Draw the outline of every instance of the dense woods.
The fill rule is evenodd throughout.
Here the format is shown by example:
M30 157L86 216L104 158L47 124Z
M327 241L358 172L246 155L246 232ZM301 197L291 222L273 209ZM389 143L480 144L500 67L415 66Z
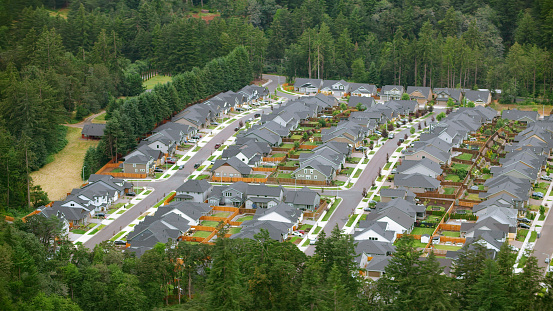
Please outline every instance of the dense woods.
M383 278L377 281L359 277L354 249L355 243L350 235L341 235L337 227L328 238L323 235L317 242L315 255L309 258L290 242L282 243L270 239L267 232L258 233L255 240L220 239L213 245L180 243L176 246L160 244L137 258L131 254L123 253L108 242L97 245L92 252L80 247L76 248L66 240L51 243L56 235L57 220L34 217L26 223L0 224L0 310L267 310L548 310L553 309L553 276L544 277L534 257L529 257L523 273L513 274L514 255L506 243L493 260L486 248L476 244L462 251L452 271L453 277L443 275L438 259L432 254L425 258L420 258L411 238L402 238Z

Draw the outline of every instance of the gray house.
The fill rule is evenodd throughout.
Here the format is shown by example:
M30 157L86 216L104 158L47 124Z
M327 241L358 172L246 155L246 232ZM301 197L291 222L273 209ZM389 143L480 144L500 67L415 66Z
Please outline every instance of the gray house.
M296 92L308 94L313 93L317 93L320 88L322 84L322 81L323 80L319 79L318 79L296 78L294 86L294 89Z
M320 195L315 191L307 187L304 187L298 190L290 190L286 193L286 197L284 201L287 204L301 210L315 210L319 207L320 203Z
M251 209L262 208L269 208L278 204L283 200L284 194L284 190L281 186L277 187L270 187L263 184L257 185L250 184L247 188L246 193L245 208Z
M400 100L404 92L404 87L399 85L386 85L381 88L380 99L383 101L396 100Z
M202 203L206 201L209 194L213 186L209 182L205 180L200 180L190 179L176 189L175 201L187 201L198 202Z

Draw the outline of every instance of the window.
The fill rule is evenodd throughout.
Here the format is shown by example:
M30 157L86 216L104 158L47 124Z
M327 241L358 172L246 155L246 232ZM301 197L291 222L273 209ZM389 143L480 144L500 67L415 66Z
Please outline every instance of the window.
M423 159L427 158L425 156L421 156L422 160Z
M317 179L318 176L316 175L314 175L314 179Z
M229 197L233 196L232 195L232 193L228 192L224 193L224 196Z
M135 173L139 172L138 171L138 169L135 169Z
M310 180L311 179L311 175L307 175L305 176L307 180Z
M310 169L310 172L308 173L313 174L313 169Z
M223 173L223 176L227 176L227 173Z
M146 170L144 169L140 169L141 172L144 172Z
M344 88L341 84L339 88L341 90L343 90Z
M233 177L235 175L233 173L229 173L229 177Z
M158 148L160 148L158 144L157 147Z
M308 172L307 168L306 170L305 168L304 173L307 174Z
M133 163L133 168L136 167L136 164Z
M220 175L219 171L218 173L217 171L215 174L216 177L219 177Z
M377 241L379 239L376 237L369 237L369 240Z

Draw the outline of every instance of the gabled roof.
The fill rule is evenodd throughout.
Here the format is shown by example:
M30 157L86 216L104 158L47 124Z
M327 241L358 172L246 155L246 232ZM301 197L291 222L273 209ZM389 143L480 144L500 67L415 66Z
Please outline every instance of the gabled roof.
M399 209L395 207L391 207L375 213L370 213L366 219L366 222L377 221L387 217L401 226L406 229L410 228L414 224L414 219ZM362 225L360 221L360 228Z
M381 189L380 192L380 196L383 197L396 198L400 198L404 199L409 202L412 202L416 195L412 192L403 188L394 189L390 188L385 188L387 189Z
M363 237L367 232L372 231L389 241L393 241L395 236L395 232L393 231L387 230L387 223L381 222L372 221L370 222L363 222L362 227L360 223L360 231L356 231L354 235L354 239L358 241L369 240Z
M490 98L491 95L489 90L466 90L464 95L467 100L473 102L481 102L488 103L491 97Z
M373 254L385 256L390 253L395 252L395 246L390 243L377 241L367 240L358 241L355 249L356 254L360 254L364 253L369 254Z
M409 187L414 188L423 188L438 189L440 186L440 181L434 178L417 173L413 174L396 174L394 178L394 184L397 186Z
M425 99L429 97L432 91L430 87L412 86L408 86L407 88L407 92L410 96L411 94L417 91L421 93Z
M368 109L376 104L374 99L373 97L359 96L350 96L348 103L348 106L356 108L359 103L360 103Z
M300 78L296 78L295 80L294 87L297 88L308 86L312 86L318 88L320 88L322 83L322 80L320 79L316 79Z
M286 194L285 203L291 203L297 205L310 205L314 203L314 201L316 205L319 202L315 202L316 198L320 195L317 192L307 187L304 187L298 190L289 190Z
M358 93L375 94L377 93L377 89L375 85L362 83L350 83L350 92L353 93Z
M410 217L415 218L417 213L423 213L426 211L426 207L421 205L416 205L401 198L395 198L388 202L380 202L376 204L375 211L378 212L385 210L392 207L396 208L409 215Z
M536 111L524 111L513 109L515 110L503 110L501 114L502 119L514 120L513 121L524 120L528 119L530 120L537 121L538 119L539 113Z
M302 165L300 165L300 167L294 171L294 175L298 174L298 171L300 174L302 170L311 168L318 171L319 172L328 178L329 177L331 176L334 171L334 169L332 166L323 164L319 161L317 160L313 160L308 162L307 162Z
M384 92L390 91L394 89L396 89L400 91L402 94L404 91L404 87L400 85L384 85L381 89L381 94L384 94Z
M213 172L214 171L218 168L223 165L228 165L232 167L242 174L250 174L252 170L251 167L241 161L237 158L233 157L226 160L216 160L212 167L211 171Z
M434 94L438 94L442 93L447 95L456 101L459 102L461 99L462 94L460 89L444 88L434 88L433 90Z
M104 131L106 127L106 124L101 124L87 123L83 125L82 133L83 135L90 136L101 137L104 135Z
M443 171L440 165L437 163L427 158L420 160L403 160L401 164L397 168L397 172L401 174L402 173L418 166L420 166L424 167L437 174L437 175L441 175Z
M125 159L124 163L137 164L145 164L151 161L152 161L152 157L139 154L137 154L133 156Z
M257 209L252 221L268 221L270 215L274 213L287 220L283 222L295 223L301 215L301 211L296 208L284 203L280 203L276 205L269 208L261 208ZM281 222L280 220L276 220L274 221Z
M249 184L247 189L246 191L246 195L253 195L264 196L279 197L283 194L284 190L281 186L275 187L271 187L264 184L255 185L253 184Z
M212 186L208 181L204 180L201 180L189 179L176 189L176 192L189 192L200 193L204 193L212 188Z

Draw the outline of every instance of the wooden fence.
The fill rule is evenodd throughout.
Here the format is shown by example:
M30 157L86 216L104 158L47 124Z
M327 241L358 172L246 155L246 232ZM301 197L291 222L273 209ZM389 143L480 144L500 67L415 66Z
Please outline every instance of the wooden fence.
M460 187L463 186L463 183L461 182L443 181L441 181L441 185L444 186L456 186Z
M483 203L480 201L468 200L460 199L458 203L459 206L468 207L472 207L481 203Z
M300 145L300 149L311 150L316 148L320 145L302 145L304 144Z
M191 226L191 229L198 231L213 231L217 229L214 227L208 226L204 226L199 225L195 226Z
M281 170L294 171L297 169L298 169L299 166L279 166L277 167Z
M224 211L233 212L239 211L239 208L235 207L225 206L214 206L213 205L212 210Z
M212 176L211 179L212 182L235 182L242 181L248 183L266 183L268 178L252 178L232 177L222 177Z
M211 216L205 215L207 216L202 216L201 215L200 220L212 221L216 221L219 222L224 221L228 218L224 217L219 217Z
M465 244L466 240L467 239L459 237L455 237L441 236L440 239L440 241L446 243L444 242L461 243Z
M242 222L232 221L227 222L232 226L241 226Z
M288 158L295 159L299 159L300 155L298 154L290 154L289 153Z
M451 199L455 199L457 195L453 194L448 195L444 194L441 194L433 192L426 192L424 193L415 193L415 195L419 198L436 198Z
M484 192L484 193L488 191L484 190L477 190L467 189L466 191L469 193L476 194L480 194L478 193Z
M252 170L255 171L265 171L272 172L276 171L277 168L275 167L253 167Z
M473 162L468 160L464 160L455 158L452 158L451 161L455 163L466 164L471 165L475 163Z
M479 153L479 151L475 150L454 147L453 149L452 147L452 151L455 152L470 153L468 154L478 155Z
M461 227L462 226L458 225L449 224L442 223L438 225L438 230L449 231L460 231Z
M255 214L257 210L255 209L239 208L239 214Z
M295 148L287 148L277 147L273 147L272 150L273 155L275 153L288 152L294 149Z
M164 206L169 204L174 198L176 196L176 192L175 192L171 194L163 203Z
M286 155L285 157L263 157L263 161L266 162L280 162L286 159ZM299 159L299 156L298 157Z
M147 174L130 173L116 172L118 173L110 172L103 172L106 170L115 168L119 168L120 166L123 162L114 163L110 161L110 162L106 163L101 169L96 172L96 174L105 175L109 175L116 178L146 178Z
M319 208L317 210L313 211L308 211L304 212L304 219L308 218L315 219L319 217L326 208L327 208L328 204L326 201L326 200L321 199L320 202Z
M298 180L291 178L281 178L269 177L266 182L271 183L289 184L310 185L327 185L326 181L306 180Z

